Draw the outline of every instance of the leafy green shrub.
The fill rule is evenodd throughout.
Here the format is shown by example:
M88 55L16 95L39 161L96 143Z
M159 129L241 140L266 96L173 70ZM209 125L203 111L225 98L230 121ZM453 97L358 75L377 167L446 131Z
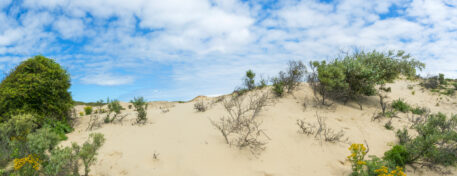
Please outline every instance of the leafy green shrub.
M110 100L108 97L107 102L108 112L104 120L105 123L110 123L114 122L119 115L121 114L121 110L125 109L121 106L119 101L117 100ZM112 118L111 115L113 112L114 114L114 116Z
M395 166L399 166L404 167L407 162L410 161L409 156L410 158L408 151L407 151L405 146L401 145L394 145L392 149L384 153L384 160L386 160L390 162Z
M313 85L314 90L322 95L322 103L325 104L325 98L342 98L346 102L350 100L356 100L363 96L369 96L377 94L380 96L381 105L386 105L383 101L385 91L390 89L385 87L386 83L392 82L401 75L405 75L409 78L414 77L417 69L421 69L426 66L422 63L410 58L410 55L405 55L403 51L383 53L375 51L369 52L364 52L362 51L345 57L340 59L336 59L328 63L324 62L319 63L315 61L310 64L313 67L317 68L317 81L314 74L310 78L313 83L320 82ZM380 85L378 92L375 88L376 85ZM361 108L362 110L362 105L358 102Z
M73 128L69 125L65 123L58 121L47 120L45 123L46 124L42 127L46 128L46 127L50 129L59 136L60 136L61 140L65 140L67 139L66 134L72 132L73 130Z
M137 115L137 123L145 123L147 120L147 114L146 109L147 111L148 104L144 99L143 97L134 97L134 99L130 101L133 105L138 114Z
M405 144L406 147L411 156L411 162L417 161L419 159L423 162L427 162L433 164L449 165L453 165L457 163L457 146L453 144L457 143L457 115L452 116L451 118L447 118L445 114L440 113L436 114L433 114L427 117L425 121L416 125L414 128L419 135Z
M254 79L256 75L252 70L248 70L247 72L246 70L246 74L244 80L244 85L247 89L248 90L254 90L252 89L256 88L255 81Z
M73 103L71 95L68 91L71 85L69 74L56 62L43 56L36 56L23 62L10 72L0 84L0 122L7 121L13 114L28 113L34 113L38 119L37 123L41 124L44 118L48 118L65 121L71 108Z
M83 162L84 168L84 176L88 176L88 175L90 171L90 166L95 163L98 149L102 146L105 141L105 139L103 135L99 133L93 133L91 134L90 135L90 140L85 142L82 146L79 151L79 156Z
M384 127L389 130L392 130L393 129L392 122L391 121L387 121L389 122L385 123Z
M79 114L80 116L84 116L84 112L79 112Z
M275 95L279 97L282 97L284 93L284 83L280 80L277 78L273 78L272 80L273 84L273 88L272 89Z
M87 106L83 108L85 109L84 110L86 115L90 115L91 114L93 109L92 108L91 106Z
M392 105L392 108L396 110L404 113L408 112L411 108L406 102L401 99L398 99L393 101L391 107Z
M128 109L131 109L132 107L131 103L129 106L128 104Z

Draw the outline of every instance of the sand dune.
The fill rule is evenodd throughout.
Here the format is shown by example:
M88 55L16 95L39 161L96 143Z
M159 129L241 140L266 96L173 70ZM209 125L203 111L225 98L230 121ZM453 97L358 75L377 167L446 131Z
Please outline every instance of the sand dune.
M62 144L67 145L71 142L84 142L90 133L95 132L103 133L106 138L106 142L100 150L96 164L92 168L92 175L108 176L121 175L141 176L146 175L177 176L292 176L313 175L317 176L340 175L349 175L351 171L350 164L345 158L350 154L348 148L350 143L362 143L366 141L370 148L369 155L381 156L397 142L394 130L388 130L383 126L389 119L372 120L372 116L379 110L378 97L368 97L363 101L364 109L360 110L358 104L351 102L346 105L335 103L329 107L314 106L312 89L306 84L302 84L294 93L273 101L264 109L260 113L258 117L262 122L262 126L269 138L265 151L256 156L245 150L240 150L226 144L222 136L210 123L210 119L217 119L227 114L221 103L215 103L218 98L200 97L196 100L184 103L170 102L151 102L148 109L148 123L144 125L133 125L136 115L134 111L127 108L129 103L121 103L127 109L122 112L128 115L122 123L104 124L99 128L86 132L89 116L80 117L74 131L68 135L69 139ZM415 105L429 107L432 112L440 112L451 114L456 112L457 104L455 97L441 96L421 89L417 82L399 81L391 85L392 91L389 95L390 100L402 98L410 104ZM303 119L309 122L316 122L315 113L326 117L327 125L336 131L343 130L345 134L346 142L330 143L318 140L313 137L298 133L297 119ZM395 118L391 121L395 130L409 125L408 114L399 113L400 118ZM408 175L440 175L424 168L414 169L407 167L406 171ZM193 108L195 101L204 101L211 106L206 112L196 112ZM455 176L456 170L448 167ZM413 90L408 89L408 85L414 85ZM77 106L77 110L82 111L83 106Z

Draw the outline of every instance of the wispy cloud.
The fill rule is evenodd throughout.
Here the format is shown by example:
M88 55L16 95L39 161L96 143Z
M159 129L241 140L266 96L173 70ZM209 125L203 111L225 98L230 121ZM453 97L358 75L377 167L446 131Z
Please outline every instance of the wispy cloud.
M114 86L128 84L132 83L134 80L135 79L131 76L115 76L107 74L97 74L93 75L90 75L80 78L83 84L93 84L103 86Z

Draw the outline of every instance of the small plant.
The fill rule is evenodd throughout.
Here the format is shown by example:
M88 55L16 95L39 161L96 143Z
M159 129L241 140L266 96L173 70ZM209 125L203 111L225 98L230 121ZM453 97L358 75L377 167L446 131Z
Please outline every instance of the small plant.
M415 87L413 85L409 85L406 87L410 90L411 90Z
M252 70L248 70L247 72L246 70L246 75L244 79L244 86L245 86L247 90L254 90L252 89L256 88L255 81L254 79L256 75Z
M88 115L92 114L93 109L92 108L91 106L88 106L84 107L85 114Z
M391 120L390 120L386 123L385 123L384 127L389 130L392 130L393 128Z
M336 132L332 129L328 128L324 117L320 116L316 113L317 123L317 125L312 124L306 122L302 120L297 120L297 124L300 128L299 132L303 134L310 135L314 135L315 139L322 140L332 143L338 142L342 142L342 137L344 137L344 133L342 130L338 132Z
M130 103L128 106L128 109L132 109L132 105Z
M392 105L392 108L398 111L405 113L409 111L411 107L406 102L401 99L399 99L394 101L393 100L391 107Z
M121 110L123 110L122 106L121 106L119 101L117 100L110 100L108 97L107 102L108 112L104 120L105 123L111 123L115 121L121 114ZM127 115L123 115L119 120L120 121ZM112 118L111 115L113 112L114 114L114 116Z
M136 123L140 124L144 124L147 120L147 114L146 109L147 111L148 104L144 99L143 97L134 97L134 99L130 101L133 105L135 109L136 112L137 110L137 116Z
M403 167L407 164L409 164L406 162L410 161L409 157L410 157L408 152L405 147L406 146L400 145L395 145L392 149L384 153L384 160L388 161L396 166L400 166Z
M194 109L198 111L199 112L205 112L207 109L208 108L203 101L204 100L201 100L197 102L194 104Z
M368 152L367 148L362 144L351 144L351 145L348 149L351 153L352 154L347 157L351 163L352 167L352 171L353 171L352 175L363 175L364 171L364 166L367 164L366 161L364 161L365 156Z
M80 116L84 116L84 112L79 112L79 114Z
M266 142L262 139L268 137L260 126L261 122L256 119L257 114L261 111L263 107L267 105L268 95L267 93L261 94L254 93L256 94L249 94L249 98L246 102L245 98L246 96L234 96L229 100L224 100L223 104L228 114L229 115L223 117L216 121L211 120L211 124L220 132L224 138L226 143L230 145L234 145L240 149L248 148L252 154L257 155L265 149Z
M412 108L411 111L412 113L418 115L422 115L428 111L425 107L414 107L416 108Z
M274 78L272 79L273 85L273 89L272 89L275 95L279 97L282 97L284 93L284 83L280 80L278 78Z

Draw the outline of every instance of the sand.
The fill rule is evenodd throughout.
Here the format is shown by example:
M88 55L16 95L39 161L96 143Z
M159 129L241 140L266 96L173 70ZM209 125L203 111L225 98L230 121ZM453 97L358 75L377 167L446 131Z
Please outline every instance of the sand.
M257 118L263 122L261 126L270 139L265 150L256 156L247 151L226 144L223 137L210 123L210 119L216 120L225 115L226 111L220 102L216 103L217 97L211 98L201 96L192 101L183 103L173 102L151 102L147 111L148 122L144 125L134 125L136 114L133 110L127 108L129 103L121 103L127 109L122 112L128 116L121 123L105 124L91 131L86 131L89 116L84 116L79 118L74 131L68 135L69 139L61 145L68 145L72 142L83 143L90 133L99 132L105 134L106 142L100 150L96 164L92 166L90 175L105 176L123 175L136 176L150 175L171 176L292 176L313 175L317 176L340 175L349 175L351 171L350 163L345 159L350 153L347 149L351 143L367 143L370 149L369 154L380 156L398 142L394 131L410 125L408 118L411 114L398 113L399 117L392 120L393 130L387 130L383 125L389 120L385 118L373 121L373 114L380 111L378 96L368 97L363 101L364 109L360 110L359 106L353 101L345 105L336 102L329 106L317 106L313 99L313 92L307 84L303 84L292 94L288 94L282 98L272 100L260 113ZM440 112L451 114L456 112L457 102L455 97L444 96L421 89L417 82L402 80L390 85L393 91L389 94L389 101L400 98L405 100L412 105L429 107L432 112ZM297 118L314 123L316 119L315 114L326 117L327 125L336 131L343 130L348 141L330 143L302 134L298 133ZM408 175L441 175L425 168L414 169L407 166L406 171ZM211 106L206 112L198 112L192 108L196 101L203 101ZM453 168L446 168L451 171L451 175L456 175L457 171ZM83 106L76 106L77 112L82 111ZM413 86L412 90L407 86Z

